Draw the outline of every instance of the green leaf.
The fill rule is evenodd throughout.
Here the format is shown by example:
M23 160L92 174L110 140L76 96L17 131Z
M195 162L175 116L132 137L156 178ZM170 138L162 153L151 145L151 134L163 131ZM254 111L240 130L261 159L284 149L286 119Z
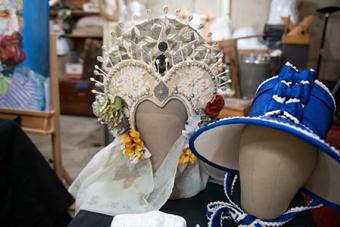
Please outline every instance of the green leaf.
M115 110L120 110L122 107L122 100L120 98L116 97L114 100L114 107L117 109Z

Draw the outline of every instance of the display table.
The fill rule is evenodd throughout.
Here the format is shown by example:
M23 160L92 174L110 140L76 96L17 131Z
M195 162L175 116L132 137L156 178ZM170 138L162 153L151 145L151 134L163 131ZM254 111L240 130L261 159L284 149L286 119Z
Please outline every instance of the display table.
M213 183L209 182L206 189L195 196L191 198L186 199L170 200L161 208L161 211L172 214L182 216L186 221L188 227L195 227L197 223L202 227L206 227L208 222L205 215L206 211L206 205L211 202L216 201L225 201L225 198L223 186ZM68 227L91 227L95 226L106 227L110 227L113 217L111 216L91 212L87 211L80 211L74 218ZM286 226L302 227L303 226L310 227L315 226L314 221L312 217L310 212L305 212L304 214L299 216L295 219L287 224ZM294 206L304 204L303 196L299 193L295 197L292 204ZM236 189L235 197L234 201L238 202L240 201L239 190L239 184ZM230 221L225 222L225 226L237 226L236 224Z

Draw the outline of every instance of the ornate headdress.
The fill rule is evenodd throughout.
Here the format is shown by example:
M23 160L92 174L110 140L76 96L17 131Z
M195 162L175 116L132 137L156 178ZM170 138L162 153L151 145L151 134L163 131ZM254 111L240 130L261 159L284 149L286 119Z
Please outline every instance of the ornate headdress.
M145 100L149 100L162 108L170 99L178 99L185 105L189 117L195 115L201 115L207 104L213 100L219 90L225 90L230 82L225 66L222 62L223 55L214 47L206 43L202 37L192 28L188 24L192 17L184 24L174 19L167 17L168 8L164 6L164 17L147 20L134 26L119 37L113 37L112 46L104 49L103 57L98 57L98 61L102 62L102 67L96 66L94 72L97 78L91 78L102 91L92 91L97 94L94 104L94 111L101 122L107 124L113 135L119 135L135 127L135 113L137 105Z
M99 89L92 91L96 94L96 100L93 105L95 114L102 123L107 125L111 132L115 137L114 141L102 150L98 152L91 162L85 167L69 189L77 199L77 209L94 211L114 216L124 213L137 213L160 209L169 198L187 198L195 195L205 188L209 177L207 173L202 170L199 162L188 147L188 141L192 133L199 127L215 120L219 112L224 106L223 96L217 95L219 91L225 92L230 82L222 61L223 55L216 49L208 44L204 40L188 23L192 18L185 24L167 16L168 7L164 7L165 16L161 18L150 19L134 26L119 37L113 36L111 47L105 47L103 57L97 57L103 66L96 66L95 72L96 78L91 78ZM149 105L149 101L163 109L167 118L159 117L155 122L166 123L166 127L154 124L164 135L174 130L173 140L168 137L160 139L143 130L148 126L148 120L138 117L144 115L142 104ZM163 146L170 142L170 147L153 149L152 144L156 141ZM165 107L171 103L175 103L176 113L171 112ZM149 148L157 160L151 163ZM141 140L147 138L151 139L146 139L147 145ZM144 136L136 130L137 126ZM162 122L174 118L174 121ZM185 118L183 113L184 107L186 111ZM162 163L157 167L157 161ZM120 194L119 198L113 194Z

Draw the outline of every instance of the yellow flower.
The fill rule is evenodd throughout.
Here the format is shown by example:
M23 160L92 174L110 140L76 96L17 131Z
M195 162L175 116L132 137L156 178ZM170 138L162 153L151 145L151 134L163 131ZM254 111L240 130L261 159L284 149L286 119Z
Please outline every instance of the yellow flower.
M128 135L132 138L139 139L140 137L140 133L134 129L131 129L128 134L130 134Z
M135 147L135 152L137 153L141 153L143 151L144 147L140 145L136 144Z
M142 142L140 138L132 138L133 142L137 144L140 144Z
M140 133L134 129L132 129L124 135L122 139L125 147L125 154L131 159L137 158L140 160L144 160L144 143L141 139L140 137Z
M189 160L191 164L194 164L196 162L197 158L193 153L190 157L190 160Z
M133 148L133 144L131 143L125 143L125 149L127 150L131 150Z
M135 153L133 150L126 150L127 155L131 158L134 157Z
M123 140L124 144L130 143L131 141L131 140L130 136L126 134L126 135L123 136Z
M179 160L179 164L182 165L186 164L190 162L190 164L194 164L196 162L197 158L192 152L190 149L191 148L185 148L182 153Z

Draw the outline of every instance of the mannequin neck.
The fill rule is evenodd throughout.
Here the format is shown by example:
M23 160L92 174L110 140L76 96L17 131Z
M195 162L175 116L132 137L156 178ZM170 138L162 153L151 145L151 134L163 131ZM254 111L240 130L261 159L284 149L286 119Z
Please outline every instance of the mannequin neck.
M170 101L162 109L150 101L145 101L140 104L137 109L136 114L136 128L140 131L142 139L145 143L146 146L152 154L151 159L153 170L156 171L159 167L163 161L169 151L182 132L186 123L187 117L187 113L185 107L182 102L174 99Z
M247 125L244 130L240 142L240 152L239 161L241 192L241 207L248 213L256 216L262 219L271 219L277 217L286 211L290 203L295 195L308 179L314 169L317 157L317 150L311 145L296 137L284 132L270 128L252 125Z

